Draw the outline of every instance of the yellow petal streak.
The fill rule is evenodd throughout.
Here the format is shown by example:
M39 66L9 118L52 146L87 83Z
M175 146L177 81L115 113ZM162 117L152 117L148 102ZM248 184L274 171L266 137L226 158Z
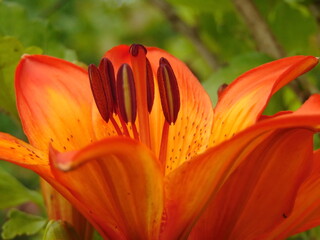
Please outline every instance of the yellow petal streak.
M252 118L250 115L251 112L256 112L258 107L252 99L258 98L260 93L259 89L255 89L257 90L251 92L247 95L240 99L231 106L227 108L222 112L217 112L215 115L215 121L212 130L212 135L210 141L210 145L216 145L220 143L233 137L235 134L244 129L252 124Z

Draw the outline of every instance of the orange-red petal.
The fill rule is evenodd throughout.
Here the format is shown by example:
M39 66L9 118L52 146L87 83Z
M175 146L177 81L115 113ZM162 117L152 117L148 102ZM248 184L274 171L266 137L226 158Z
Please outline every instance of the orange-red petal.
M88 144L93 137L91 116L93 100L86 70L66 61L52 57L41 55L26 55L21 60L17 68L16 73L15 84L17 100L17 105L24 130L31 144L41 149L46 150L50 143L58 149L62 151L75 149Z
M318 129L320 122L320 108L311 109L308 105L315 101L320 101L320 96L316 95L311 98L311 100L305 103L301 111L293 114L286 114L273 118L259 122L228 141L208 150L203 154L186 163L167 176L165 183L166 197L167 226L162 239L176 239L182 236L187 236L202 211L204 211L208 203L215 197L217 193L230 176L243 162L244 165L249 156L259 149L259 146L276 134L276 131L287 129L308 129L313 130ZM303 109L307 109L314 114L307 114ZM176 186L184 186L179 188Z
M263 233L291 217L291 213L297 192L302 182L310 171L312 163L313 146L312 142L313 138L313 131L306 129L286 129L275 132L266 139L247 156L245 160L231 175L214 198L210 203L192 231L190 239L204 239L209 236L216 239L255 239L255 237Z
M163 208L163 177L154 155L143 145L131 139L122 137L113 137L96 142L76 152L59 153L54 150L51 150L52 169L58 182L67 187L75 198L82 203L81 210L93 224L99 228L101 234L112 239L155 239L159 234Z
M314 160L313 171L311 175L304 181L299 190L292 212L288 218L280 224L265 234L261 235L259 239L281 240L293 235L307 230L313 227L320 225L320 173L319 168L320 156L320 152L319 150L314 153Z
M39 150L28 144L6 133L0 133L0 159L16 164L34 171L61 192L65 193L69 191L66 189L55 180L51 172L47 153ZM82 239L89 239L89 237L92 232L91 226L87 222L77 211L50 186L42 180L43 193L47 205L48 215L51 219L62 219L72 224L80 234L87 234L88 237Z
M221 142L230 138L235 134L255 123L262 113L271 96L282 87L299 76L313 68L318 62L317 58L310 56L295 56L291 57L285 58L262 65L245 73L239 77L223 91L215 109L214 124L211 133L210 145L216 145Z
M45 153L22 141L8 134L4 133L0 133L0 159L8 161L26 168L33 170L38 173L44 174L49 171L49 166L48 159Z

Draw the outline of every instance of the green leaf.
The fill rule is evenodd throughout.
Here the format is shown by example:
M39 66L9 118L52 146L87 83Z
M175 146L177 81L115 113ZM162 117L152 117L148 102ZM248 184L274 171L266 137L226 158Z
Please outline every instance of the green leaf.
M0 37L0 98L0 109L8 114L16 120L18 119L17 109L16 108L14 86L14 77L15 69L21 57L25 53L34 54L43 52L39 48L35 47L30 47L25 49L23 46L16 38L12 37L4 36L6 37Z
M199 17L199 25L200 29L203 29L202 38L208 47L213 52L226 62L236 55L240 55L249 51L252 51L252 42L249 34L246 30L246 26L240 24L236 15L232 12L226 14L223 20L217 21L213 15L209 13L202 13Z
M176 7L179 14L184 20L190 18L194 17L193 14L200 15L195 17L194 22L196 24L198 17L200 17L204 14L209 14L220 27L224 22L229 20L230 17L235 17L234 11L234 7L231 1L210 1L188 0L168 0L172 5ZM210 21L208 24L210 25Z
M2 230L2 235L1 235L3 239L12 239L16 237L16 236L27 235L33 235L39 232L46 225L47 221L47 220L41 217L33 215L28 214L24 212L22 212L16 209L12 209L9 213L8 216L9 220L3 225Z
M305 6L299 5L294 5L281 1L280 0L275 9L269 15L269 19L270 25L276 37L280 43L284 48L287 51L288 55L307 54L319 54L319 50L318 43L316 38L317 28L317 24L315 19L308 10Z
M99 233L95 231L93 237L94 240L103 240L103 238L102 238L100 234L99 236Z
M29 189L27 188L23 185L15 178L7 172L2 168L0 166L0 197L1 195L0 202L0 209L16 206L28 201L31 201L39 205L39 206L43 206L42 199L42 197L40 193Z
M6 113L0 111L0 130L1 132L5 132L17 137L20 139L24 139L25 137L25 136L21 128L21 125L7 114L4 114Z
M10 37L2 37L0 40L0 82L1 86L0 91L0 100L1 108L16 118L17 114L15 104L15 98L13 85L13 78L14 70L19 58L23 51L23 45L15 39Z
M24 49L24 51L25 54L42 54L43 52L44 51L40 48L35 46L31 46Z
M225 12L230 10L231 7L232 9L232 5L230 1L208 1L190 0L169 0L169 2L175 5L180 6L186 6L192 8L196 10L212 11L219 12Z
M62 58L73 58L70 60L77 60L75 53L70 53L70 49L66 48L63 44L62 38L61 34L54 29L50 23L47 18L42 18L38 17L30 16L24 7L20 4L10 1L0 2L0 20L1 24L0 31L0 36L10 36L14 37L19 41L25 46L35 45L39 47L44 50L45 54L54 56Z

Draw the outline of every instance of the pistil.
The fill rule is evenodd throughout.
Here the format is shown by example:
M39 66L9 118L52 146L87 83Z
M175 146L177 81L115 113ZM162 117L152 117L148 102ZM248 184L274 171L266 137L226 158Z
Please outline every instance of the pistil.
M146 48L142 45L138 44L133 44L130 48L131 59L131 63L136 86L137 99L137 106L139 125L140 140L147 146L151 149L150 129L149 116L149 112L148 110L152 108L152 103L151 108L148 105L148 85L147 81L150 75L150 70L151 69L147 70L147 61L146 56L147 52ZM153 81L153 76L152 79ZM150 82L149 85L150 87Z

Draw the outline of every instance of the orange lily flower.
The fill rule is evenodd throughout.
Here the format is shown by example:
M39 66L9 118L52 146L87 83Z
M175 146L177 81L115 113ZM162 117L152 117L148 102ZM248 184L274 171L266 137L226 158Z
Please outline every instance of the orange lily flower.
M25 143L7 134L0 133L0 157L35 171L84 215L105 239L281 239L320 224L320 192L319 151L313 152L313 134L320 129L320 95L314 95L295 112L282 112L270 117L261 116L270 96L293 79L311 69L318 63L318 59L310 56L298 56L286 58L260 66L242 75L220 92L217 106L213 109L209 98L198 81L183 63L160 49L138 45L126 46L122 45L108 51L98 67L90 64L88 73L81 68L66 61L47 56L38 55L24 56L17 69L15 83L18 109L25 133L31 144Z

